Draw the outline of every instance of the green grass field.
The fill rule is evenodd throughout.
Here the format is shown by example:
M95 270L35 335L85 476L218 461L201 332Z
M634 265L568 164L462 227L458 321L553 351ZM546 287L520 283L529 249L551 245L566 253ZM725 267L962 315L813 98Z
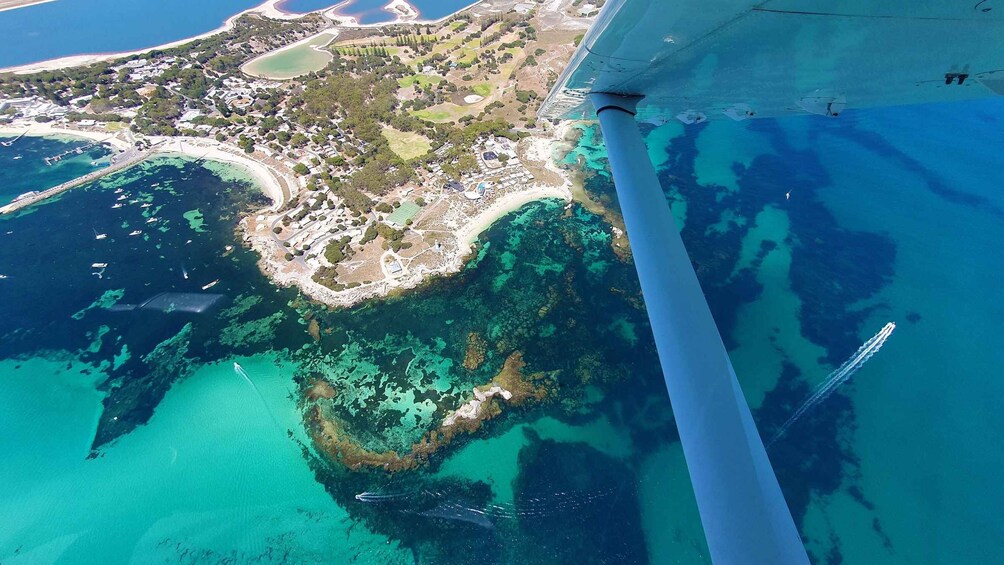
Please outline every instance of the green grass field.
M281 80L291 79L324 68L331 59L331 54L324 50L317 49L328 44L335 36L329 32L324 32L303 44L293 47L279 49L249 62L242 66L243 71L252 76Z
M415 203L406 201L401 203L402 204L387 217L388 222L396 225L403 226L419 212L421 208Z
M477 50L472 48L463 47L454 53L454 56L457 56L455 60L459 63L471 63L478 54Z
M391 150L400 157L405 160L409 160L423 155L429 151L431 147L431 143L429 139L417 133L411 132L403 132L390 127L384 126L382 133L387 140Z
M411 114L416 117L427 121L436 122L444 122L453 120L452 113L441 109L437 110L429 109L422 109L424 110L412 111Z
M481 96L486 96L490 94L492 90L492 85L489 83L481 83L476 85L472 87L473 92Z
M417 84L423 89L429 85L437 85L444 81L442 77L426 75L414 75L405 77L398 79L398 85L405 88Z

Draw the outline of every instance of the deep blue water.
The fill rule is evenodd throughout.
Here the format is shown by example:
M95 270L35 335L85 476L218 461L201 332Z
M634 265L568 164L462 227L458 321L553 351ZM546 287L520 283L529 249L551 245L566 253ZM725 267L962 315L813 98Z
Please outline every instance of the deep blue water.
M51 165L46 165L44 159L72 150L89 146L91 142L82 138L64 137L58 139L27 136L21 138L8 147L0 146L0 205L6 204L21 194L30 191L40 191L78 177L96 169L96 165L91 163L108 155L108 150L101 146L90 147L87 151L79 155L75 154L68 155ZM10 140L14 138L0 136L0 140Z
M1004 145L1004 101L990 101L846 111L837 120L809 117L644 127L650 153L762 436L769 437L828 374L889 321L898 325L884 347L842 388L799 420L768 450L781 486L814 562L824 563L917 563L1000 562L1004 557L1004 528L996 510L1004 501L1004 489L995 475L1004 465L1004 451L991 447L1002 441L1004 386L996 376L1004 362L1004 351L996 343L1004 328L1004 293L998 279L1004 268L1004 196L1000 189L1001 149ZM565 162L588 171L586 186L591 195L612 205L616 200L598 130L587 128L575 152Z
M60 0L53 2L0 12L0 68L74 55L130 51L151 47L201 34L217 28L230 16L260 4L260 0L215 0L208 2L197 0Z

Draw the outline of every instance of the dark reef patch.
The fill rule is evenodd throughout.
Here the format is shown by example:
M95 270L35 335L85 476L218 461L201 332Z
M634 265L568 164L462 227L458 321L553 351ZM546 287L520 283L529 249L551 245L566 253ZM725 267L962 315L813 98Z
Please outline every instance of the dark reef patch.
M258 335L259 321L296 294L286 290L278 292L257 273L255 253L239 248L224 258L225 247L235 245L233 234L239 216L266 203L260 193L241 181L223 181L216 173L190 160L156 159L62 195L62 199L41 204L36 212L0 221L9 233L0 249L0 264L11 266L2 289L3 314L0 318L0 357L37 356L39 351L73 352L79 360L100 367L109 376L98 388L107 394L92 448L97 449L147 422L173 383L189 374L196 364L262 349L256 335L268 337L273 348L300 347L300 332L295 320L275 318L271 330ZM201 286L219 279L211 291L232 298L264 292L276 297L271 301L255 303L236 314L224 304L201 313L137 308L163 291L204 296ZM207 230L199 233L190 228L182 213L198 208L205 217ZM233 324L246 324L247 333L227 329ZM108 263L105 269L91 267L94 263ZM96 240L94 233L108 234L103 240ZM141 230L143 235L129 236L132 230ZM125 204L117 210L110 207L116 202ZM226 336L234 338L224 345L220 340Z
M525 511L519 522L524 536L520 543L534 547L535 552L528 552L526 563L646 563L648 559L634 479L629 468L585 444L560 443L536 438L531 436L531 444L520 452L520 473L515 483L518 509L532 508L531 501L550 498L555 493L583 493L612 491L603 504L582 506L558 516L540 515Z
M1004 219L1004 211L991 200L982 196L957 190L951 187L941 176L895 146L879 133L856 127L854 123L830 123L827 119L819 129L812 132L814 136L828 134L836 136L854 143L889 162L895 163L904 169L920 177L929 191L948 202L987 211L999 219Z
M773 120L759 120L749 126L766 136L776 154L757 157L739 181L740 191L763 192L770 183L777 184L782 178L786 186L798 186L798 198L787 202L793 243L790 273L791 287L801 300L799 319L803 335L827 350L827 362L836 366L843 360L843 352L856 349L860 341L861 324L873 308L860 308L857 304L872 297L888 283L894 273L895 243L887 235L849 230L840 226L818 197L818 191L831 185L830 179L815 152L798 150L791 146L778 122ZM775 188L773 192L783 195L783 191Z
M803 336L826 349L826 362L836 367L859 346L862 321L882 303L864 307L891 280L896 253L894 242L883 234L854 231L841 227L819 198L819 191L831 187L831 179L815 152L793 148L779 120L758 120L744 125L765 137L768 150L754 157L747 165L733 163L739 190L734 192L720 186L699 184L695 171L697 138L708 125L689 126L666 147L667 161L657 174L669 201L686 201L686 220L681 233L724 342L729 349L737 346L736 323L740 307L759 298L763 290L756 277L766 255L775 250L780 242L763 240L752 263L739 268L741 246L758 214L770 205L787 211L791 230L783 242L792 249L790 285L802 302L798 315ZM854 428L853 408L848 397L838 393L804 417L773 446L770 454L793 515L801 527L812 496L829 494L853 482L858 464L846 441ZM763 403L754 415L764 437L770 437L812 392L796 366L785 361L777 386L767 393ZM586 173L585 188L595 198L616 202L615 190L607 175ZM841 562L838 544L833 543L825 555L812 557L815 562ZM797 198L785 199L786 192L797 188ZM727 213L739 221L724 222Z

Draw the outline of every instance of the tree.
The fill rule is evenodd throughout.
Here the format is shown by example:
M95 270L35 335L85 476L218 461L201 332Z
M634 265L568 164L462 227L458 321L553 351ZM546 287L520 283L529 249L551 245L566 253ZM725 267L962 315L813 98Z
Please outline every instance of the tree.
M345 244L338 240L332 240L325 246L324 255L325 259L333 265L336 265L346 257L344 250Z
M298 163L293 167L293 171L297 174L302 176L309 173L309 169L304 163Z

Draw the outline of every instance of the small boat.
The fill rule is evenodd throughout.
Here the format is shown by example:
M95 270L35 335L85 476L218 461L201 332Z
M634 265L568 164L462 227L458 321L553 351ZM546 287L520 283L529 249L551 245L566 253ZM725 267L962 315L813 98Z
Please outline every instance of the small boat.
M23 158L23 156L22 155L18 155L14 157L13 156L13 160L19 160Z
M123 194L119 196L117 200L120 201L125 200L129 197L127 195Z
M202 286L202 290L207 290L211 288L220 282L220 278L215 280L207 284Z
M100 269L106 268L109 265L106 263L92 263L91 268Z
M142 230L135 230L131 232L128 234L131 236L137 236L141 234L142 234Z
M6 279L9 278L8 275L0 274L0 280Z
M104 233L99 234L97 231L92 228L93 233L94 232L96 241L97 240L102 240L106 238L107 238L107 234L102 234Z
M156 223L158 220L158 218L154 217L150 218L149 218L146 223L150 224L152 223Z
M129 200L128 204L135 204L139 203L139 200L137 199L136 199Z
M142 208L148 208L152 206L153 205L149 203L145 203L140 206Z
M151 188L155 188L161 185L160 184L158 181L157 183L153 183L151 186Z
M114 191L115 194L120 194L125 191L123 190L125 189L119 188Z
M123 204L119 203L117 203L112 206L113 209L117 209L123 207Z

